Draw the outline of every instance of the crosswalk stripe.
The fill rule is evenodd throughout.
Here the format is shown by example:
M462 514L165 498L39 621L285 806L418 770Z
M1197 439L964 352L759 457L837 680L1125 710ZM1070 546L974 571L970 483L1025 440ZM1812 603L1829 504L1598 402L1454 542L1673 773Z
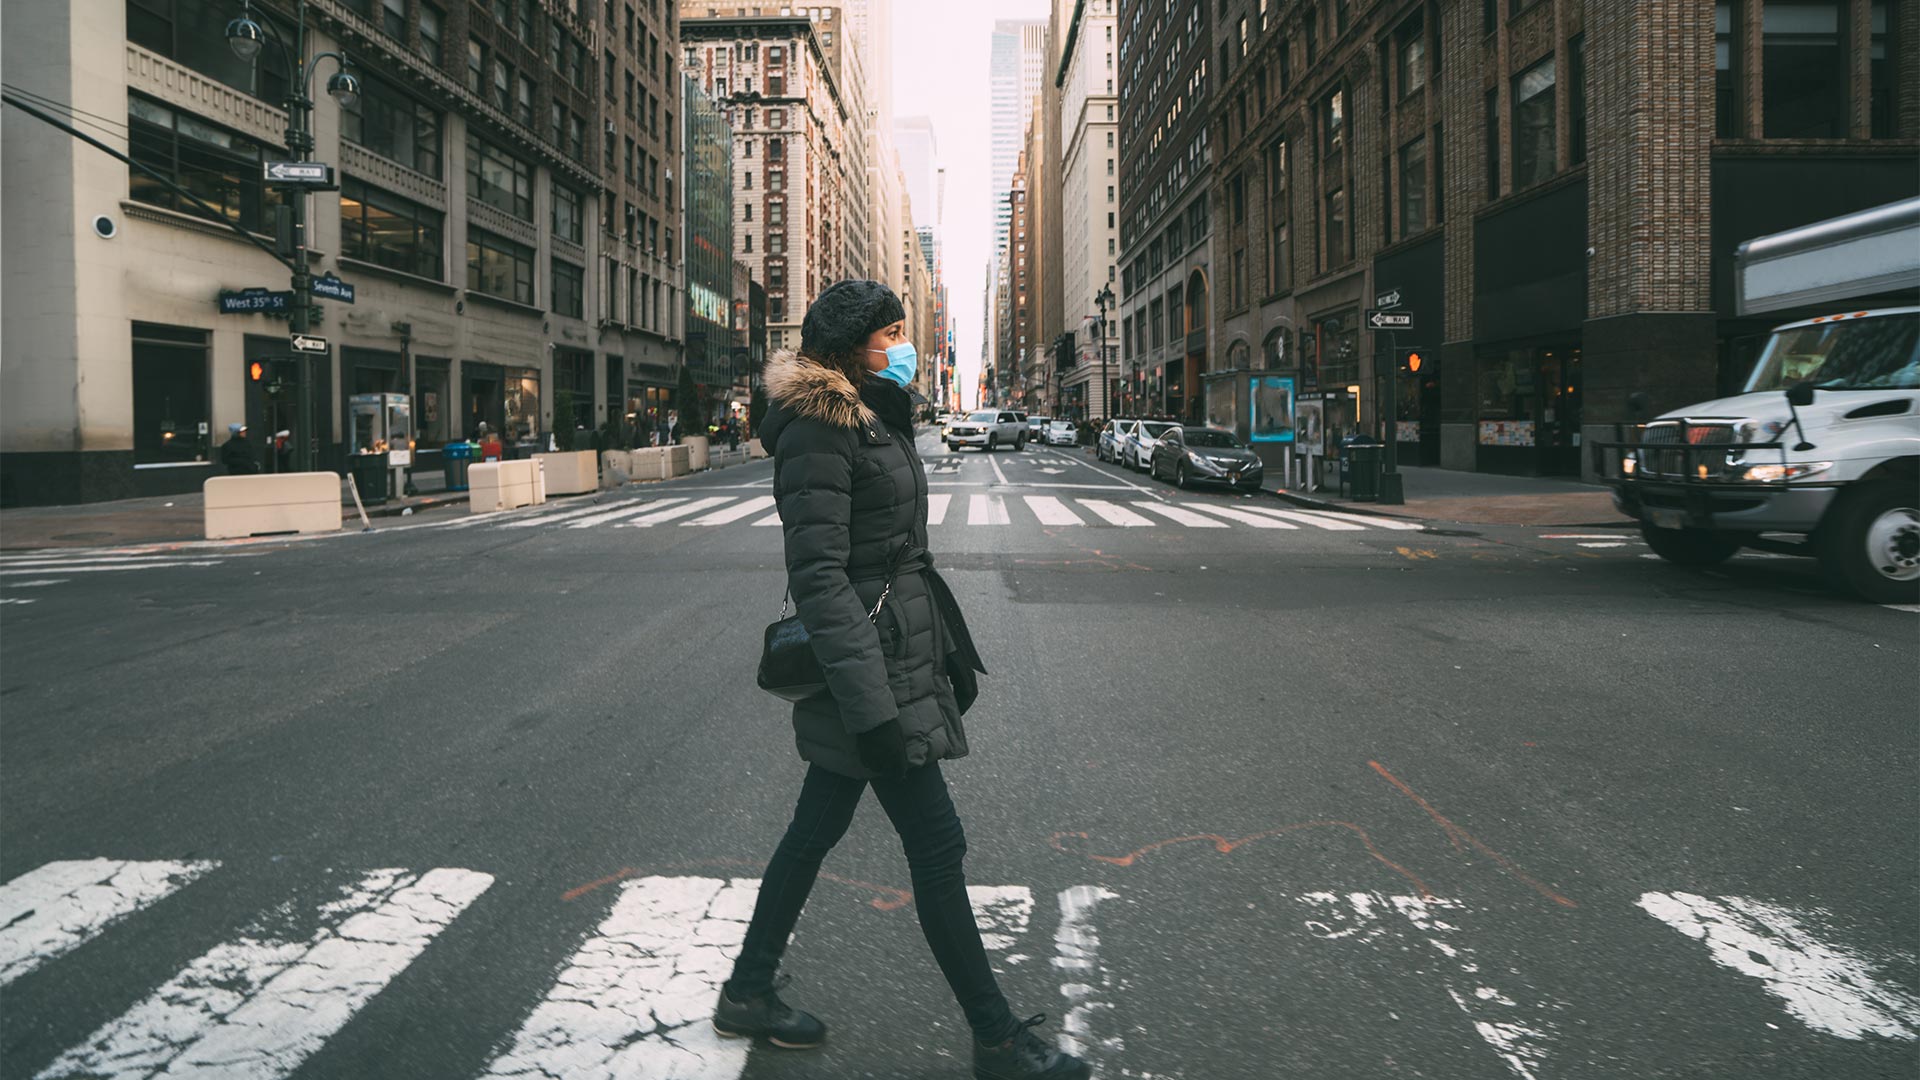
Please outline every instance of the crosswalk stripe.
M948 493L930 493L928 497L928 526L941 524L948 510L952 496Z
M725 524L764 510L775 505L775 496L768 495L751 498L734 506L728 507L693 520L681 522L682 526L709 526Z
M1362 526L1399 531L1425 531L1425 526L1419 523L1375 515L1363 515L1327 510L1316 510L1311 513L1331 518L1356 523Z
M572 529L588 528L686 501L684 497L670 497L662 499L636 502L616 509L568 523L566 527Z
M207 567L221 565L222 559L131 563L92 566L86 565L49 564L40 566L0 569L0 576L43 575L50 569L57 569L63 573L111 572L179 567Z
M1294 530L1299 527L1295 524L1247 512L1238 508L1201 503L1188 503L1183 505L1190 509L1216 515L1243 524L1262 529Z
M730 496L712 496L648 514L618 522L615 527L649 527L731 502L734 498Z
M88 556L64 557L51 553L43 553L33 558L12 559L0 564L5 567L34 567L100 565L111 566L162 565L206 559L215 555L211 551L198 554L157 554L133 556ZM262 552L218 552L218 559L257 557Z
M755 527L773 527L781 525L782 521L778 512L768 515L751 523Z
M1363 526L1348 522L1322 516L1317 512L1281 510L1269 507L1249 505L1245 509L1256 513L1281 519L1303 523L1328 531L1361 531Z
M1091 511L1112 525L1126 527L1154 526L1152 520L1116 504L1102 500L1081 499L1082 506Z
M1057 497L1049 496L1028 495L1023 497L1026 503L1043 525L1055 526L1066 525L1083 525L1084 521L1064 505Z
M49 862L0 886L0 987L95 937L113 923L169 895L219 866L218 862L129 861L98 859Z
M1003 525L1010 523L1004 501L1001 497L982 494L969 495L969 506L967 524L971 526L986 525Z
M1225 522L1173 506L1141 500L1131 503L1134 507L1160 514L1169 518L1180 524L1198 528L1229 528Z
M500 523L500 528L533 528L610 512L605 505L593 505L582 508L574 508L561 513L544 512L518 517L514 520Z
M394 868L368 872L344 898L321 905L306 918L321 924L303 939L283 926L296 916L282 910L279 927L258 924L196 958L155 992L57 1058L36 1080L85 1077L103 1080L134 1080L164 1072L167 1077L276 1079L292 1073L424 950L431 940L493 883L491 874L442 867L420 874Z
M719 988L730 973L732 956L743 940L760 884L753 879L647 877L623 883L613 910L559 972L554 986L515 1034L506 1050L487 1065L485 1077L619 1076L730 1080L745 1071L748 1043L721 1038L709 1022Z

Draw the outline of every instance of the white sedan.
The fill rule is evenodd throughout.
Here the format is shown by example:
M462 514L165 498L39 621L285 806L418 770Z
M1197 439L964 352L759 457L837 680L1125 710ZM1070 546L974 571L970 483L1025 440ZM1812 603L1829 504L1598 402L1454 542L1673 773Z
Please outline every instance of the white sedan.
M1055 419L1048 422L1045 431L1045 444L1049 446L1072 446L1077 443L1078 435L1076 427L1072 421Z
M1150 468L1153 451L1162 436L1176 425L1170 422L1152 421L1139 421L1129 434L1124 448L1123 463L1134 470L1145 470Z

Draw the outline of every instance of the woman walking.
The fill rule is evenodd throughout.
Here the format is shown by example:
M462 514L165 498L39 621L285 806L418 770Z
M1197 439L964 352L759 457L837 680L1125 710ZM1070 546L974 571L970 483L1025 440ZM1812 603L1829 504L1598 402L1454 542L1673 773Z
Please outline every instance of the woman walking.
M1082 1060L1054 1050L1031 1031L1046 1018L1015 1019L989 965L964 885L965 837L938 762L968 753L961 715L977 692L973 672L983 671L951 593L932 568L927 548L927 480L914 443L908 385L918 365L899 298L882 283L855 280L837 283L819 294L803 319L801 352L776 355L766 372L769 407L759 434L775 463L775 496L783 528L789 587L826 679L827 691L794 705L793 722L799 755L809 763L791 822L769 862L740 954L717 1003L713 1024L722 1035L765 1038L776 1047L804 1050L824 1043L826 1025L778 998L775 972L825 856L843 836L866 789L871 786L905 847L922 932L974 1034L973 1069L976 1080L1083 1080L1090 1072Z

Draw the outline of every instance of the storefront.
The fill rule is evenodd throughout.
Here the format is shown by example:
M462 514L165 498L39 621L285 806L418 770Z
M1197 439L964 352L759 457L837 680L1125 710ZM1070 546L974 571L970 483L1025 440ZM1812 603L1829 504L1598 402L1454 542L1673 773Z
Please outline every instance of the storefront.
M505 394L506 369L501 365L476 361L465 361L461 364L462 400L464 408L464 437L470 440L477 438L481 423L496 432L505 432Z
M637 445L661 445L669 441L667 435L669 420L674 408L676 371L670 366L629 359L627 365L625 421Z
M1476 380L1476 470L1515 475L1579 475L1583 384L1579 338L1563 337L1552 340L1482 348L1477 351Z

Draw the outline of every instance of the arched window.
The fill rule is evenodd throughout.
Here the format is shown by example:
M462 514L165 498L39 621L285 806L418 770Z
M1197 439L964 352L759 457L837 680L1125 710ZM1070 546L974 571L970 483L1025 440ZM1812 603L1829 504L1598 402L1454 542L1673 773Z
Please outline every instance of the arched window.
M1235 340L1229 347L1227 357L1228 363L1226 369L1234 371L1245 370L1250 367L1249 360L1250 351L1246 340Z
M1269 369L1274 369L1290 367L1293 362L1288 352L1287 332L1285 328L1277 328L1269 332L1263 343L1263 354L1264 366Z

